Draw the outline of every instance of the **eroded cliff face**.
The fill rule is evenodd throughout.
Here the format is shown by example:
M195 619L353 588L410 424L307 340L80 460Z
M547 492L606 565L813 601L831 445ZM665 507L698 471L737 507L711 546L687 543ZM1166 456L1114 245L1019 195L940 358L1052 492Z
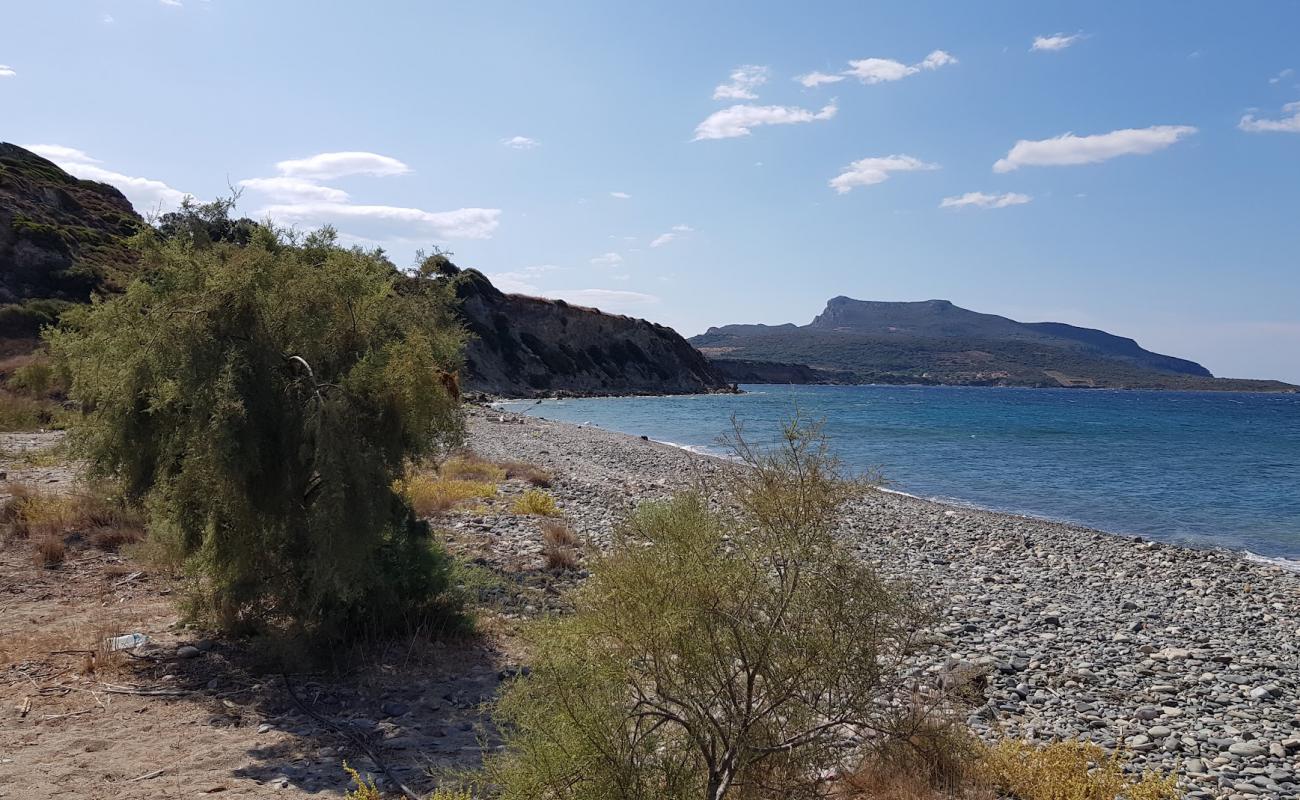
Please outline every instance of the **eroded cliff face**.
M640 319L605 313L555 300L501 293L478 271L465 270L453 276L463 321L473 336L466 350L466 367L461 380L463 389L510 397L533 397L561 395L683 394L727 391L730 387L704 357L672 329Z

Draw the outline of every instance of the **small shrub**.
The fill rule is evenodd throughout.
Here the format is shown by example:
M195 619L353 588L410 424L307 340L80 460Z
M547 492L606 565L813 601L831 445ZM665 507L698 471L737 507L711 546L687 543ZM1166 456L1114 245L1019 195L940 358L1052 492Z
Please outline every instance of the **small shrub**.
M51 533L42 537L37 545L35 554L37 563L47 568L53 568L62 564L66 556L66 548L63 538L56 534Z
M491 483L498 483L506 479L506 470L488 460L469 452L463 452L447 460L439 470L439 474L443 479Z
M577 539L576 535L568 525L557 521L547 521L542 524L543 555L548 569L559 571L573 569L578 566Z
M912 700L917 678L905 664L928 646L925 630L935 619L918 593L881 577L836 535L842 508L861 488L842 476L817 429L793 423L775 450L761 453L737 445L743 463L720 476L728 502L713 506L702 492L643 506L618 530L613 551L592 561L592 577L573 594L574 613L546 618L526 628L533 671L511 682L496 708L506 747L487 761L486 777L504 800L603 800L607 798L801 800L825 795L827 776L844 774L862 762L868 741L895 735L898 705Z
M552 496L543 491L535 489L530 489L516 499L512 507L513 513L536 516L558 516L560 512Z
M1107 755L1099 745L1075 741L1065 741L1039 746L1026 742L1006 740L988 749L978 768L992 788L1021 800L1114 800L1121 797L1127 800L1175 800L1178 796L1175 777L1147 773L1135 778L1124 774L1121 754Z
M500 463L505 471L505 478L513 480L523 480L538 488L550 488L553 484L553 477L550 472L536 465L526 462L514 461Z
M349 776L355 788L345 792L344 800L383 800L383 796L372 778L363 779L360 774L345 761L342 768Z
M0 431L29 431L45 427L52 419L48 405L36 399L0 388Z
M497 493L496 485L488 482L442 478L426 473L412 473L397 484L398 490L406 499L416 513L421 516L431 516L448 512L459 504L469 500L494 498Z

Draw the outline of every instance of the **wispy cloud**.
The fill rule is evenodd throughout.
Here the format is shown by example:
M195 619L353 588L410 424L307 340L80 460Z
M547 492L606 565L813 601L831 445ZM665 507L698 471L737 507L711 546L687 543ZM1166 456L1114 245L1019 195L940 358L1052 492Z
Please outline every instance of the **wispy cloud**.
M317 226L331 224L352 223L361 226L368 240L379 241L433 236L442 238L488 239L499 226L501 209L472 207L443 211L429 211L414 207L352 202L347 191L321 183L329 179L351 176L390 177L410 173L410 167L393 157L362 151L321 153L304 158L281 161L275 164L280 175L239 180L240 186L263 195L270 202L257 212L278 222Z
M110 14L104 14L101 18L102 23L107 25L115 23L115 18Z
M1024 166L1049 166L1078 165L1102 162L1119 156L1150 154L1166 148L1197 132L1197 127L1183 125L1160 125L1137 129L1124 129L1096 135L1080 136L1069 133L1045 140L1018 140L1006 157L994 163L993 170L999 173L1009 172Z
M865 158L851 163L842 173L829 181L829 185L842 195L857 187L878 184L888 180L892 173L939 169L939 165L925 162L909 155L889 155L891 156Z
M620 265L624 260L623 256L616 252L608 252L589 260L593 266L602 267L614 267Z
M285 176L252 178L239 181L240 186L265 194L277 200L298 201L346 202L349 198L348 193L340 189L326 186L305 179Z
M958 63L957 59L944 50L934 50L920 62L910 65L892 59L878 58L871 58L852 60L843 75L856 78L864 84L875 84L900 80L923 71L932 71L944 66Z
M5 64L0 64L0 78L6 78L15 77L17 74L13 68Z
M613 191L609 193L609 196L616 199L620 199L624 200L631 199L631 195L625 192L617 191Z
M655 295L635 291L589 288L587 289L559 289L546 292L544 296L556 299L562 299L573 304L598 308L602 310L624 313L634 312L659 303L661 299Z
M77 177L109 184L120 190L131 202L136 209L146 213L171 210L178 206L187 194L159 180L125 174L102 167L102 162L79 149L57 144L32 144L23 147L52 161L66 171Z
M973 207L989 209L1001 208L1028 203L1032 200L1031 196L1019 193L1007 193L999 195L980 192L969 192L959 196L945 197L940 204L940 208L952 208Z
M830 74L815 71L794 78L806 88L814 88L820 85L840 82L844 80L846 76L839 74Z
M183 5L182 0L159 0L160 4L165 6L174 7L180 7Z
M1295 74L1295 70L1291 68L1287 68L1280 71L1276 76L1269 78L1269 84L1277 84Z
M500 209L464 208L442 212L431 212L416 208L382 205L308 201L300 203L273 204L262 209L262 213L277 221L296 222L313 225L337 224L340 220L394 224L406 232L413 228L418 232L446 238L471 239L489 239L499 225Z
M1254 133L1265 132L1279 132L1300 133L1300 102L1293 102L1282 106L1283 117L1276 119L1268 119L1258 118L1251 114L1243 116L1238 125L1241 130Z
M833 100L817 112L797 107L773 106L736 105L713 113L696 127L693 141L732 138L750 135L753 128L761 126L803 123L834 118L838 109Z
M650 243L650 247L655 248L661 247L681 237L682 234L693 232L694 228L685 224L679 224L673 226L670 231L661 234L653 239Z
M501 139L501 144L512 149L523 150L529 150L540 146L540 142L527 136L518 135L511 137Z
M369 152L349 151L321 153L304 158L278 162L276 166L281 175L312 180L326 180L353 175L362 175L380 177L407 174L410 170L408 166L395 158Z
M1030 48L1031 52L1054 52L1066 49L1084 37L1083 33L1072 34L1056 33L1049 35L1035 37Z
M742 65L731 72L729 82L717 86L713 93L713 99L728 100L751 100L757 98L756 89L768 80L768 67L753 65Z

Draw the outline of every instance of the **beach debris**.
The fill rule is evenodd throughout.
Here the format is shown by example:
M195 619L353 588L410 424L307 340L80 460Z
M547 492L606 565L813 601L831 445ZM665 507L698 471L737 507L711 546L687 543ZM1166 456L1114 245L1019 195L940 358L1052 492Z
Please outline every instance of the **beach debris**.
M132 633L106 638L105 645L110 652L133 649L149 642L149 638L145 634L139 633Z

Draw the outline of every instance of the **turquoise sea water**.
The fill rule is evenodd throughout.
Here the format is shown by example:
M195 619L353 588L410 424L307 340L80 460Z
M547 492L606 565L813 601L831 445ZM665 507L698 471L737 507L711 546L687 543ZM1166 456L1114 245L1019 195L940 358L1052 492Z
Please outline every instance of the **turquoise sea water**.
M504 407L552 419L587 424L714 452L734 413L757 440L769 435L795 410L823 421L838 453L850 466L881 468L894 489L920 496L1077 523L1107 531L1193 545L1244 549L1261 556L1300 559L1300 395L941 387L831 386L742 386L747 394L505 402Z

